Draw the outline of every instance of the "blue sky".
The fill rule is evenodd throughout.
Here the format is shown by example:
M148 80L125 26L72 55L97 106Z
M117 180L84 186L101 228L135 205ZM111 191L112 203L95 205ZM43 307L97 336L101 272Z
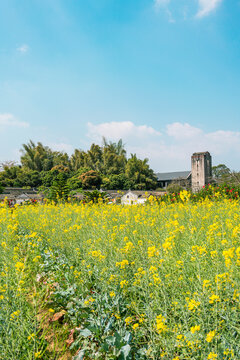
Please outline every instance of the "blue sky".
M239 170L240 144L240 0L20 0L0 0L0 161L19 159L19 150L22 144L32 139L71 154L74 148L87 149L93 141L100 144L102 135L113 141L123 138L128 154L135 151L141 158L148 157L154 170L162 172L190 169L190 156L194 151L211 151L214 164L224 163L234 170Z

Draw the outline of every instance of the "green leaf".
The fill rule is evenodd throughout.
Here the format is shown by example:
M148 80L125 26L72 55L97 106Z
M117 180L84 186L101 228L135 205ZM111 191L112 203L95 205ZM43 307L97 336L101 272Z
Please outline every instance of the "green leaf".
M86 338L87 337L92 336L92 332L87 328L84 329L80 331L80 335Z
M124 341L128 344L129 344L132 338L132 336L130 332L126 332L126 333L124 337Z
M108 332L112 327L113 322L114 324L115 319L112 317L107 324L104 330L104 333Z
M121 348L124 343L122 340L122 338L120 334L116 331L114 335L115 337L115 345L117 349L121 349Z
M128 344L124 346L121 348L120 357L119 355L119 360L126 360L130 358L128 357L130 353L131 349L131 346Z
M108 336L105 340L108 345L112 346L116 345L115 344L116 339L115 336Z
M73 360L83 360L84 358L85 350L83 349L84 350L80 350L76 356L74 356Z

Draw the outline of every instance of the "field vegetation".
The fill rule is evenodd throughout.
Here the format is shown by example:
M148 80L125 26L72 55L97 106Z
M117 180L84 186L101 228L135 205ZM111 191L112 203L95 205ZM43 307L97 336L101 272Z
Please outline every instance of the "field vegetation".
M152 359L156 360L219 359L240 359L239 299L240 231L240 212L239 201L219 195L213 201L208 198L191 201L188 192L181 192L178 196L178 201L157 203L153 198L145 206L132 206L108 205L101 202L97 204L51 204L8 207L5 203L0 206L0 360L66 359Z

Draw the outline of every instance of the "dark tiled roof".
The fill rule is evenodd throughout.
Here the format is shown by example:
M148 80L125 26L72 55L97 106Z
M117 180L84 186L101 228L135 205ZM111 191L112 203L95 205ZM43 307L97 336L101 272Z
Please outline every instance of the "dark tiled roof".
M4 200L6 197L9 200L19 200L38 199L42 199L44 196L41 194L30 194L26 193L18 194L6 194L2 193L4 194L0 194L0 200Z
M128 192L128 190L108 190L102 189L102 191L108 193L109 195L114 194L118 194L122 195Z
M29 193L25 194L29 199L43 199L44 197L44 195L42 194L27 194ZM19 198L18 195L17 198Z
M22 195L20 194L37 194L37 191L34 189L19 188L15 188L7 187L5 188L4 189L3 194Z
M187 179L191 173L191 171L178 171L178 172L160 173L158 173L156 174L158 181L177 180L178 179Z

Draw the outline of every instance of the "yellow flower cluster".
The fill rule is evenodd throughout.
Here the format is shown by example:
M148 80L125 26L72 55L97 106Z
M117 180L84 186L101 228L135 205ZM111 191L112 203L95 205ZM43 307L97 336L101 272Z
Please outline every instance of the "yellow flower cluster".
M195 312L197 308L198 308L201 303L200 302L195 300L196 299L189 299L187 296L186 300L188 309L191 311Z
M168 330L166 323L166 318L160 314L156 318L156 328L158 333L160 334Z
M210 341L211 343L216 334L216 331L214 330L212 331L210 331L207 335L206 337L206 341L210 343Z

